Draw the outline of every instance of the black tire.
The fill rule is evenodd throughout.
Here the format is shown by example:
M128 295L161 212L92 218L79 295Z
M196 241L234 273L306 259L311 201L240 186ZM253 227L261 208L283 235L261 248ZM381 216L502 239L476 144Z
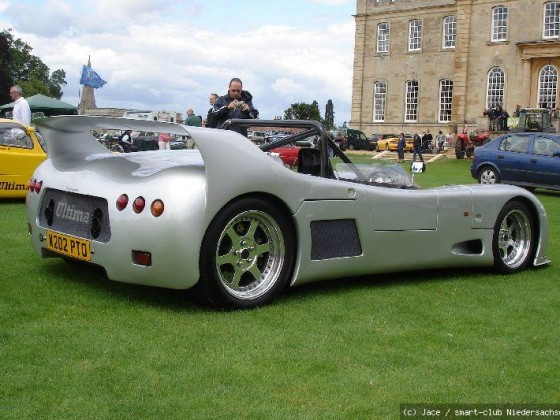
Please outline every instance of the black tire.
M210 225L202 242L200 262L201 277L194 291L198 298L211 305L226 309L249 309L264 305L276 297L285 287L292 273L295 259L295 234L289 218L272 203L260 198L246 198L230 204L217 215Z
M381 151L378 145L376 145L376 149L375 147L376 152L380 152Z
M489 166L483 166L478 172L477 178L480 184L495 184L500 183L501 180L499 175L493 167Z
M534 220L530 209L523 203L516 200L512 200L506 204L500 213L495 223L492 247L494 258L494 268L498 273L508 274L522 270L529 264L534 254L536 233Z

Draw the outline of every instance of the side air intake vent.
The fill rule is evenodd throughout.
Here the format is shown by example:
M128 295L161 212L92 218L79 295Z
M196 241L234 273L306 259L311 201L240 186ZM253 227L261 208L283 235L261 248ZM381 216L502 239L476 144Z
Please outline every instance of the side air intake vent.
M357 229L356 224L354 219L342 219L340 220L333 220L313 221L310 226L312 243L311 248L311 260L320 260L343 257L357 256L362 254L361 246Z

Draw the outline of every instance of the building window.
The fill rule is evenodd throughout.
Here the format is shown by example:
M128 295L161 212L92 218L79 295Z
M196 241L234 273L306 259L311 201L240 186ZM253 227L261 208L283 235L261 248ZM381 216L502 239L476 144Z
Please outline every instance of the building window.
M378 122L385 121L385 112L386 98L387 84L384 82L376 82L374 85L373 110L373 121Z
M557 103L556 98L557 93L558 71L553 65L545 65L540 72L539 76L538 97L538 106L542 108L556 108Z
M549 2L544 5L544 16L543 21L544 25L543 30L543 38L558 38L560 34L560 2Z
M416 19L409 22L409 42L408 51L416 51L421 49L422 45L422 20Z
M377 28L377 53L389 53L389 23L380 23Z
M452 102L453 92L453 81L449 80L440 80L439 106L439 122L442 123L451 121Z
M499 6L492 9L492 41L495 42L505 41L507 38L507 29L508 9L503 6Z
M487 101L487 109L495 108L502 105L504 101L505 75L504 71L500 68L496 67L492 68L488 74Z
M406 81L406 92L405 115L405 122L416 122L418 118L418 102L419 86L418 81L414 80Z
M443 37L442 46L445 50L445 48L455 48L456 36L456 16L446 16L443 21Z

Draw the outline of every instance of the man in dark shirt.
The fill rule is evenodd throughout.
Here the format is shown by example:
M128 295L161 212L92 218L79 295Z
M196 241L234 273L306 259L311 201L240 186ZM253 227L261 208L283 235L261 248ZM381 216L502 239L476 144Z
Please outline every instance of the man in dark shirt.
M227 94L218 98L214 104L211 118L217 128L221 128L224 122L232 118L243 119L254 119L258 118L259 112L254 107L252 103L252 96L249 92L242 89L242 81L238 78L233 78L230 82ZM247 137L247 130L244 126L236 130Z

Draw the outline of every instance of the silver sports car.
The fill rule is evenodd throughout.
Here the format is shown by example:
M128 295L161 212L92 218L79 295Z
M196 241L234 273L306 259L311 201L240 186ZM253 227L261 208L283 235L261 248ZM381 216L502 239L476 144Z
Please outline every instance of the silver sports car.
M388 163L355 164L334 144L321 124L310 121L231 120L229 130L188 127L179 124L114 118L73 116L40 119L36 122L48 144L48 159L37 168L28 184L26 202L29 231L35 252L40 256L84 261L103 267L110 280L179 289L193 288L196 296L215 306L231 308L252 308L269 302L286 287L331 278L443 267L493 267L499 272L508 273L550 262L547 256L548 226L546 211L535 196L522 188L505 185L458 185L420 190L400 165ZM90 134L101 129L164 132L194 138L196 149L111 153ZM234 131L242 125L263 129L281 126L292 134L274 143L258 146ZM270 149L292 145L299 148L296 167L290 170Z

